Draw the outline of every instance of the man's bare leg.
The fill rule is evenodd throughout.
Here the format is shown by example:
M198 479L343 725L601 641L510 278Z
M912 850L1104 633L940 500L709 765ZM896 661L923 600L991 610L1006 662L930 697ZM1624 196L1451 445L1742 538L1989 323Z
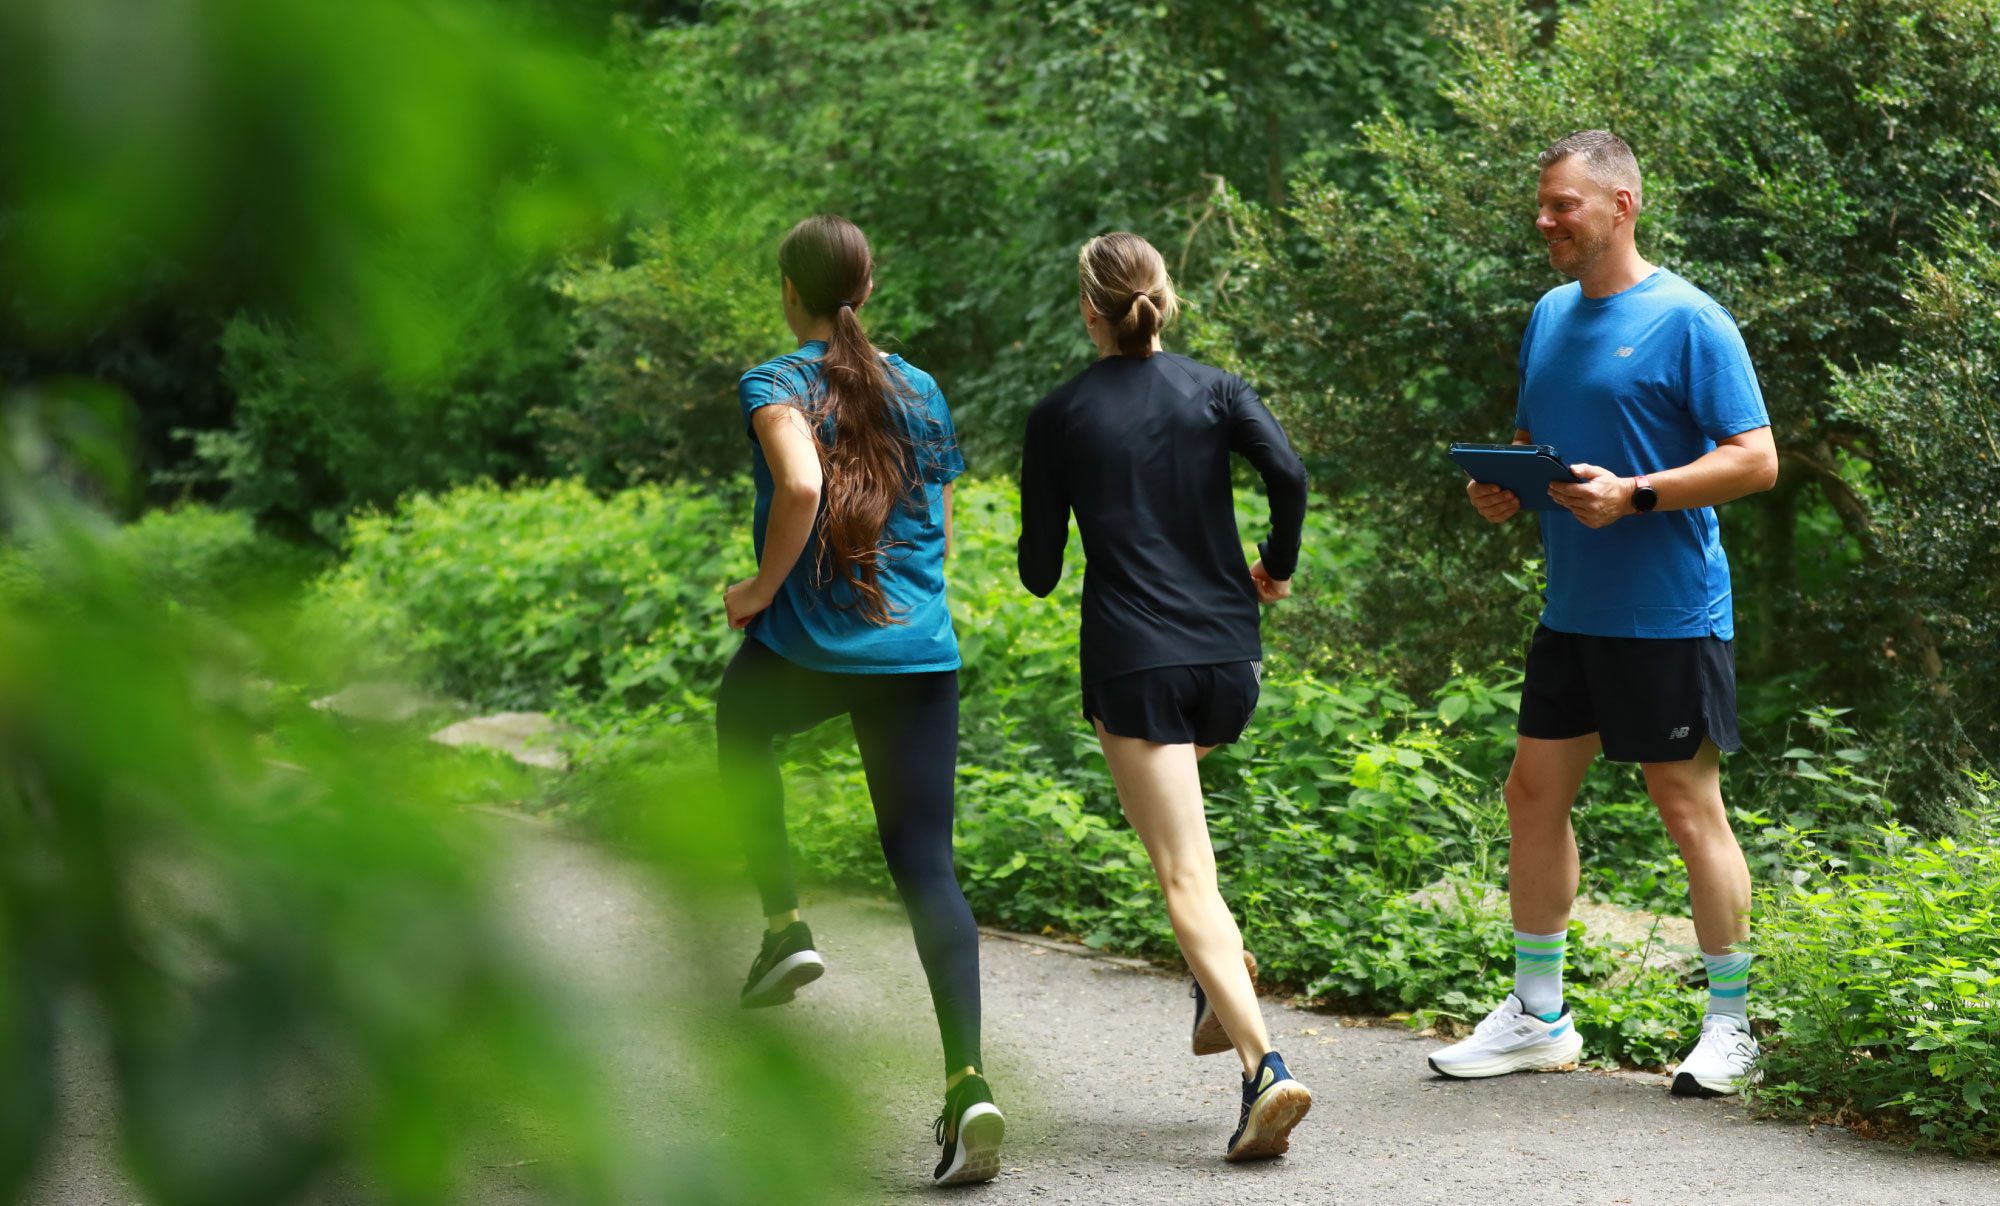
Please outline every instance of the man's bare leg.
M1531 933L1550 934L1566 930L1580 881L1579 857L1570 812L1586 772L1601 748L1597 734L1562 740L1518 737L1516 756L1504 790L1511 837L1509 868L1510 904L1515 929Z
M1691 911L1699 945L1707 955L1722 955L1748 938L1751 884L1747 863L1729 823L1720 789L1718 748L1705 740L1693 760L1642 764L1648 792L1681 853L1689 877Z

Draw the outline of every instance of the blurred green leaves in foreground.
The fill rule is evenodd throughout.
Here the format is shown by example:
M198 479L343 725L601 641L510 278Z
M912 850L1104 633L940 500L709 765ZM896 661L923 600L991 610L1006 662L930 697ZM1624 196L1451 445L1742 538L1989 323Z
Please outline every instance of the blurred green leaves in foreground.
M513 274L601 236L640 208L673 161L664 137L627 118L617 74L522 6L461 0L184 0L137 5L100 0L12 0L0 10L0 269L26 334L52 344L109 324L123 307L164 295L224 312L240 306L297 319L388 370L407 376L432 375L487 339Z
M732 1003L737 949L708 949L707 893L725 841L699 775L652 781L643 770L624 788L659 818L624 835L636 867L603 858L592 894L629 880L641 916L661 917L671 953L637 952L611 985L549 939L523 868L554 841L465 805L491 798L493 768L405 737L352 730L288 685L332 671L317 657L332 643L242 602L182 607L120 552L123 535L64 490L61 466L114 460L95 415L45 395L34 407L9 399L0 473L12 571L0 588L0 1200L66 1188L45 1183L59 1097L107 1097L125 1174L150 1201L212 1205L334 1199L371 1201L750 1202L840 1198L849 1113L837 1084L777 1028L744 1025ZM110 1084L77 1082L101 1042Z

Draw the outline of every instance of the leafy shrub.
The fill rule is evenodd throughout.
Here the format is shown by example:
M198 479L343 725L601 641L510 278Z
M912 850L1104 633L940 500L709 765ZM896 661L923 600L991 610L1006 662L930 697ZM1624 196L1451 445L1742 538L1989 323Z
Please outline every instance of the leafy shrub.
M1947 836L1928 841L1895 824L1883 825L1875 842L1831 852L1811 832L1790 831L1785 839L1792 880L1760 893L1756 997L1775 1006L1780 1034L1767 1050L1761 1100L1779 1110L1901 1120L1923 1140L1963 1152L2000 1152L2000 826L1994 780L1981 776L1973 784L1981 811L1971 817L1962 841Z
M296 545L258 531L248 513L193 505L149 512L133 523L105 532L100 545L112 562L125 568L146 598L206 610L224 610L248 604L267 603L300 589L326 561L321 551ZM24 598L46 590L62 591L69 570L63 562L52 562L47 551L35 546L15 547L0 554L0 598Z
M723 662L741 639L720 622L720 588L747 559L747 546L735 560L717 554L731 544L726 535L749 509L727 494L688 488L642 488L601 499L575 481L506 491L486 482L437 496L413 495L395 514L360 515L347 529L348 559L319 586L315 603L338 627L392 659L414 659L445 692L494 705L546 707L560 700L634 707L711 689Z
M567 389L562 322L538 296L524 296L518 287L508 292L513 305L493 321L506 337L488 331L471 354L454 357L447 371L427 376L394 376L361 362L322 339L242 316L230 322L222 334L223 370L237 398L232 425L226 430L192 433L198 467L179 475L185 480L221 482L227 502L289 529L334 543L347 513L364 505L388 506L409 489L441 489L487 476L503 479L533 471L542 463L530 407L562 397Z

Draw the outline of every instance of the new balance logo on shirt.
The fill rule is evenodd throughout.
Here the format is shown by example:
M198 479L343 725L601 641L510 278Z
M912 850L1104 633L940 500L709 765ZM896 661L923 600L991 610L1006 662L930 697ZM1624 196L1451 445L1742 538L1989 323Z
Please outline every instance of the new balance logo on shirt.
M1672 730L1669 735L1669 740L1676 740L1683 739L1691 733L1691 726L1681 726Z
M1635 349L1630 346L1621 346L1615 351L1614 355L1619 358L1625 358L1631 356Z

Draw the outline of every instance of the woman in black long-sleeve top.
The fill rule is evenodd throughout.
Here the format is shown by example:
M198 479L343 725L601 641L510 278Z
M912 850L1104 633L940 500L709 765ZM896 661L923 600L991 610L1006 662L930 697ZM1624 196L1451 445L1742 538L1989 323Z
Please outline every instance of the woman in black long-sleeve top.
M1236 925L1219 891L1196 763L1210 749L1238 738L1255 708L1261 664L1258 605L1289 596L1306 502L1305 470L1277 422L1241 378L1161 349L1159 331L1177 310L1173 287L1158 251L1136 234L1114 233L1091 240L1079 254L1083 320L1102 358L1041 401L1029 416L1022 471L1019 570L1026 588L1045 597L1060 579L1070 513L1077 517L1087 561L1080 640L1083 710L1096 729L1125 812L1150 854L1179 944L1196 978L1195 1053L1235 1049L1244 1068L1242 1113L1226 1154L1232 1161L1280 1155L1312 1098L1270 1047ZM1233 512L1230 454L1247 458L1264 478L1272 528L1256 564L1247 566Z

